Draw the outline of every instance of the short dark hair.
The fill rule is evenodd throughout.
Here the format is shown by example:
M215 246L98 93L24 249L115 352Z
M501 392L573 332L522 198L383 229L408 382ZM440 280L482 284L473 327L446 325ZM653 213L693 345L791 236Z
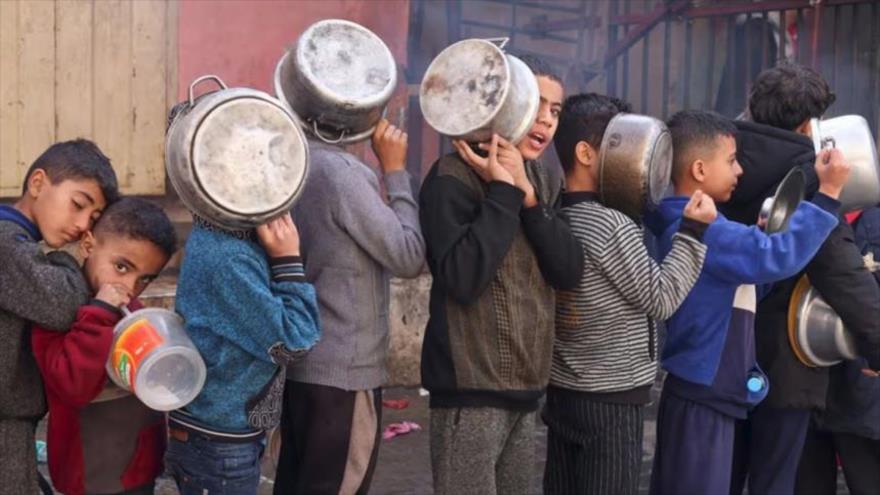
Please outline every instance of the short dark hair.
M37 169L43 169L51 181L56 184L68 179L93 180L97 182L108 205L117 201L119 196L117 178L109 159L99 148L96 144L89 140L80 138L54 144L47 149L32 163L25 176L22 190L23 194L27 192L27 183L33 172Z
M757 123L787 130L794 130L808 119L821 117L837 98L823 77L813 69L796 64L786 63L761 72L753 83L750 91L748 107L751 120Z
M718 138L724 136L734 137L736 133L736 127L732 121L715 112L698 110L686 110L675 113L666 123L671 135L673 150L673 167L672 174L673 180L677 179L697 157L694 156L697 149L714 146Z
M528 54L513 54L519 59L526 64L535 76L544 76L564 86L564 83L561 76L551 66L551 65L542 59L536 56Z
M581 141L585 141L598 151L607 126L615 114L631 112L631 104L614 97L593 93L571 95L564 101L557 131L554 137L554 143L562 168L568 174L574 166L574 155L577 144Z
M161 207L149 201L138 198L122 198L106 209L94 227L95 234L110 234L122 236L132 239L149 241L155 245L165 254L170 257L176 252L178 241L174 226Z

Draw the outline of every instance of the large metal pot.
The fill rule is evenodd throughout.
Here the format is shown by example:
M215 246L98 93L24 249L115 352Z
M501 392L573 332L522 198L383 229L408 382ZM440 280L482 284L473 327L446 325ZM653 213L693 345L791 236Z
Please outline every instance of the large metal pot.
M397 65L389 49L379 37L363 26L346 20L328 19L313 24L302 33L295 47L283 55L277 64L274 75L274 86L277 97L288 105L289 109L301 119L307 132L327 143L353 143L370 138L397 84Z
M817 154L824 146L833 146L841 150L846 160L852 166L849 178L842 191L839 199L842 204L842 211L846 212L880 204L880 163L878 159L877 148L867 121L859 115L847 115L825 120L812 119L810 123L812 140Z
M769 234L783 231L787 229L790 220L804 196L806 179L804 173L798 169L792 169L779 185L773 197L766 198L759 213L760 223L764 225L764 231Z
M466 39L447 47L431 62L423 78L420 89L420 106L425 119L429 125L443 135L472 142L482 142L490 139L494 132L515 144L525 136L535 121L540 101L540 96L535 76L526 64L517 58L501 51L506 41L502 39L500 47L490 40L476 39Z
M841 319L810 284L805 275L799 281L794 290L789 304L788 321L788 335L790 344L797 358L804 364L811 367L826 367L834 365L844 360L851 360L857 357L854 339L846 329Z
M190 86L188 100L173 118L166 137L166 167L171 183L188 209L214 223L232 229L248 229L257 226L289 209L301 191L307 174L308 160L307 142L295 118L278 100L263 92L247 88L229 88L216 76L208 75L196 79ZM222 89L194 99L194 87L204 80L213 80Z
M603 136L599 152L600 163L599 174L600 201L605 205L622 212L634 219L640 219L645 212L655 209L662 199L670 182L672 163L672 140L666 125L661 121L652 117L642 115L621 113L614 116L609 123Z

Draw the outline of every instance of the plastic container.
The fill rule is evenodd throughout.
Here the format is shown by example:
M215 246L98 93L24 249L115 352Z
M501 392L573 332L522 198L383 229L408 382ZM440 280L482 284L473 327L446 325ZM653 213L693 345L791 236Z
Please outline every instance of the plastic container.
M120 387L132 392L149 408L160 411L168 411L184 407L199 394L205 382L206 370L204 362L196 348L185 332L182 318L174 312L159 308L145 308L128 314L114 327L114 338L106 368L111 380Z

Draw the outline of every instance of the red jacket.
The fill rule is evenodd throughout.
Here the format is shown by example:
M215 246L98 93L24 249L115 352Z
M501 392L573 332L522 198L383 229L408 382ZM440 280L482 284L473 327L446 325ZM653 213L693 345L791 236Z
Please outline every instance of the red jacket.
M34 326L32 336L33 351L43 377L49 410L48 441L49 470L55 489L69 495L88 493L114 493L149 485L162 472L166 435L164 414L147 409L134 395L120 391L108 378L105 369L113 338L113 328L122 315L104 303L93 302L79 308L76 320L68 332L54 332ZM132 310L143 306L136 299L129 306Z

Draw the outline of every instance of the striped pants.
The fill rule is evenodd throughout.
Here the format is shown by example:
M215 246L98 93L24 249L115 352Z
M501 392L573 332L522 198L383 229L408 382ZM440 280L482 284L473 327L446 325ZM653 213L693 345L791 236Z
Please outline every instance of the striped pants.
M603 403L589 400L580 393L548 387L546 406L541 415L548 427L547 457L543 481L544 494L636 494L638 490L642 451L643 423L643 405Z

